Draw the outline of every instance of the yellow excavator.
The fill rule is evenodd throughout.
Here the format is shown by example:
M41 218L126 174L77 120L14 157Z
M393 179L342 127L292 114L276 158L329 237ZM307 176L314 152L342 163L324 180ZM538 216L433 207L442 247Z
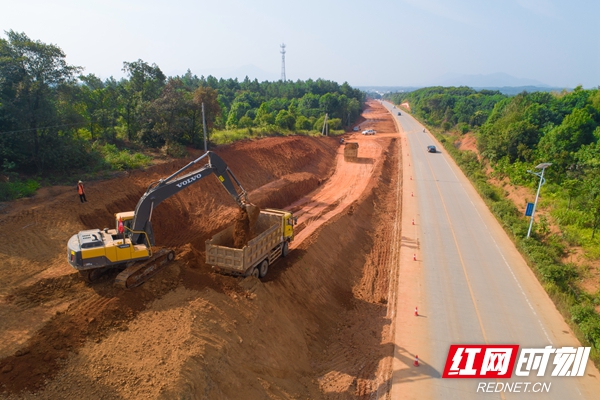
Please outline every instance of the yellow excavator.
M109 270L117 268L122 269L115 281L118 286L125 288L131 288L141 285L176 258L174 251L168 249L152 250L155 243L151 220L153 210L163 201L192 185L210 174L214 174L241 209L247 211L251 227L260 214L260 209L248 202L247 193L223 160L213 152L209 151L171 175L151 184L138 202L134 211L115 213L115 229L92 229L81 231L70 238L67 245L68 251L68 262L88 282L93 283ZM198 169L193 169L200 161L205 159L209 162Z

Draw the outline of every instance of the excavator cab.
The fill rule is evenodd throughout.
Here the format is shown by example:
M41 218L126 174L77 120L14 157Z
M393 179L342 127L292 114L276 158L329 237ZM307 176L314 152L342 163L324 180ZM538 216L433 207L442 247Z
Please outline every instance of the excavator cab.
M121 235L119 233L119 223L122 219L124 229L124 233L125 237L130 237L131 235L134 216L134 211L115 213L115 230L113 236L113 239L121 238Z

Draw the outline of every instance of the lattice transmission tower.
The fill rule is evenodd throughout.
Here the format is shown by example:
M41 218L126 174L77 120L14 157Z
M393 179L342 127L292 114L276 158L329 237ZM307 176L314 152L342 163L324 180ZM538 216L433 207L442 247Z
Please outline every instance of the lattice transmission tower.
M285 44L281 44L280 47L281 47L281 51L280 52L282 56L281 78L281 79L284 83L286 81L285 64L285 52L286 54L285 47L286 47Z

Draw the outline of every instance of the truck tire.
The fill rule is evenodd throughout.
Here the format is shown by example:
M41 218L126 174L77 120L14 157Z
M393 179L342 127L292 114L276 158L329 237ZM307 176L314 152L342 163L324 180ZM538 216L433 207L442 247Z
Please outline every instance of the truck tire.
M256 267L254 267L251 272L250 275L251 276L256 277L254 278L259 278L259 269Z
M269 264L268 260L265 259L260 265L259 270L259 276L260 278L264 278L268 272Z
M282 247L282 257L286 257L288 255L289 251L289 242L285 241Z

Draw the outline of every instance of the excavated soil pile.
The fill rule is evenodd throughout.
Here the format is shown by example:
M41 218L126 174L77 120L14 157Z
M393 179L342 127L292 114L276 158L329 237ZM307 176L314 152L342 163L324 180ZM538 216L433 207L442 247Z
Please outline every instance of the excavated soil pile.
M233 247L240 249L246 245L250 239L251 233L250 226L250 222L248 214L245 210L239 210L236 216L233 231Z
M56 366L71 351L76 351L93 333L100 324L100 331L120 328L117 321L128 320L131 309L137 309L129 302L154 298L178 285L177 266L164 272L163 279L171 277L176 279L154 287L149 283L132 296L124 295L112 287L110 274L103 283L88 288L66 262L66 244L70 236L83 229L113 227L115 212L133 210L139 199L150 183L169 175L190 161L182 160L157 165L142 171L135 171L120 178L99 182L88 182L86 186L88 203L80 204L74 188L62 187L46 189L33 198L11 203L4 207L0 216L0 322L0 371L0 390L18 390L38 387L58 370ZM157 245L175 248L178 259L187 252L193 254L193 268L200 268L201 276L194 277L196 287L213 286L222 293L220 277L215 278L209 266L204 264L204 241L232 223L238 208L216 178L209 176L164 202L154 210L152 218ZM236 143L215 150L225 161L248 192L301 170L306 174L307 184L274 189L291 199L299 198L317 187L317 181L329 177L338 145L333 138L286 137ZM68 336L44 331L44 327L53 326L58 319L63 320L59 325L70 327ZM110 304L117 305L119 317L99 318ZM269 190L261 189L261 196L255 202L259 207L272 206L268 201ZM26 352L25 356L14 354L19 349ZM67 309L70 317L62 316Z
M239 278L217 274L205 262L204 241L234 222L237 206L215 178L207 177L155 208L152 218L157 244L175 249L177 257L169 267L140 287L130 291L114 288L114 273L93 286L85 284L65 261L67 239L81 229L114 226L113 212L131 210L150 183L171 174L188 161L166 163L104 182L87 182L88 203L80 204L74 187L52 188L31 199L9 204L0 216L0 399L101 398L105 399L178 398L260 399L269 398L373 398L386 387L389 375L382 374L393 355L387 302L390 268L388 260L390 212L395 186L398 143L383 135L367 139L384 150L381 157L373 160L374 171L364 192L273 267L262 282L253 277ZM260 208L287 206L327 182L340 148L335 138L286 137L244 142L216 149Z

